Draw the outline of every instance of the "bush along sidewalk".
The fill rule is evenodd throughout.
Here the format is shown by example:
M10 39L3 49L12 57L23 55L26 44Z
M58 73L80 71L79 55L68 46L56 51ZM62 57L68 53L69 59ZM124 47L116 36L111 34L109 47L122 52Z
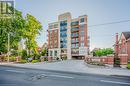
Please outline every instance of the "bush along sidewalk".
M105 66L105 64L100 62L94 61L90 62L86 62L91 65L101 66Z
M127 65L127 68L130 69L130 60Z
M32 63L36 63L40 61L38 60L32 60Z
M24 63L27 63L27 60L25 60L21 59L20 62L17 62L22 64Z

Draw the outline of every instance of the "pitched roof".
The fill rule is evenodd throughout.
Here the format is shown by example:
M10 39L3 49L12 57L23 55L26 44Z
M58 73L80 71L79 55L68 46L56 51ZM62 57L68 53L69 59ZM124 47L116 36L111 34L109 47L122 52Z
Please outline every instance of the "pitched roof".
M121 33L125 36L126 40L130 38L130 31L128 32L123 32Z

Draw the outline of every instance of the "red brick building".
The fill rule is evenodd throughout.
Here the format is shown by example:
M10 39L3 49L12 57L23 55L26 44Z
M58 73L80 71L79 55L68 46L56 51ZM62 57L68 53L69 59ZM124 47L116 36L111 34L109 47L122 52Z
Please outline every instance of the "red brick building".
M118 48L117 46L118 51L115 51L119 54L128 54L128 60L130 60L130 31L128 32L122 32L122 33L118 41ZM118 35L118 34L117 33L117 35Z

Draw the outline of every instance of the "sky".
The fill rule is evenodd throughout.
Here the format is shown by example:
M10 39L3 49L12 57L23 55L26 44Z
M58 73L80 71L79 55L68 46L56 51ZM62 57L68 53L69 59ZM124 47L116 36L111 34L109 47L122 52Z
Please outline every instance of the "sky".
M46 31L48 27L48 23L50 23L54 22L58 20L58 15L66 12L70 12L72 16L72 18L76 18L81 15L88 15L88 26L96 25L101 24L115 22L127 20L130 20L130 0L15 0L15 8L18 10L22 11L24 17L25 17L27 13L28 13L34 16L42 23L43 27L43 31L42 31L40 36L38 36L36 40L39 46L42 46L46 41L47 43L47 32L44 31ZM128 22L124 22L113 24L111 24L99 26L88 27L88 33L90 37L90 47L91 51L93 48L107 48L111 47L112 48L115 41L115 33L119 33L127 31L130 31L130 21Z

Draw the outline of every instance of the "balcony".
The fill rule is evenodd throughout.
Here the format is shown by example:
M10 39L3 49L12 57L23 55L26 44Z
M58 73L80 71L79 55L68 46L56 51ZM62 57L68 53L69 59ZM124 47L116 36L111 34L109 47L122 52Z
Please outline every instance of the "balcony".
M67 37L67 34L60 34L60 37Z
M67 31L67 29L60 29L60 32L65 31Z
M77 33L73 34L71 34L72 39L74 36L74 38L79 36L79 34Z
M79 25L71 25L71 28L75 28L78 27L79 29Z
M73 28L72 27L71 32L79 31L79 28Z
M79 40L71 40L72 45L74 42L74 44L79 42Z
M71 51L71 54L79 54L79 51Z
M73 21L75 22L71 22L72 27L74 25L78 25L79 23L79 21Z

